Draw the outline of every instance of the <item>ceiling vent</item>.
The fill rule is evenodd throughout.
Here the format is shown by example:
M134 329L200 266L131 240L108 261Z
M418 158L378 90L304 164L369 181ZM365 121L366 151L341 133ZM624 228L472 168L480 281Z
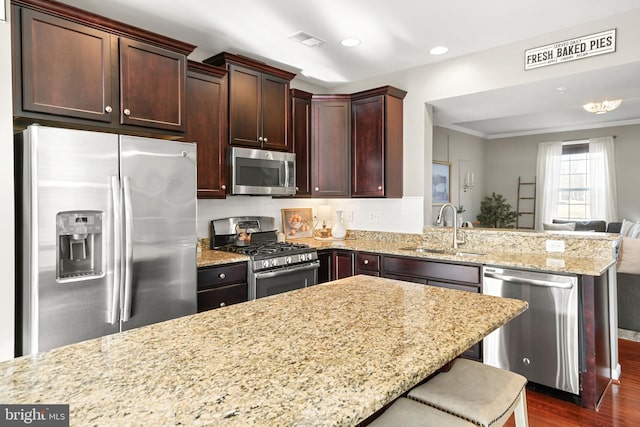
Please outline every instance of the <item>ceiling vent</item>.
M289 39L300 42L302 44L308 47L316 47L321 45L325 43L325 41L320 39L316 37L301 31L295 33L286 37Z

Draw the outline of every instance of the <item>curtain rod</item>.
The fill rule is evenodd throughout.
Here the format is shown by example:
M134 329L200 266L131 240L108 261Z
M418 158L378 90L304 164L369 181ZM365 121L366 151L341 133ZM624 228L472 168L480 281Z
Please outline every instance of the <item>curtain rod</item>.
M590 138L583 138L579 139L567 140L562 140L563 145L565 143L571 144L572 143L580 143L584 141L588 141ZM617 137L615 134L611 137L614 139L618 138Z

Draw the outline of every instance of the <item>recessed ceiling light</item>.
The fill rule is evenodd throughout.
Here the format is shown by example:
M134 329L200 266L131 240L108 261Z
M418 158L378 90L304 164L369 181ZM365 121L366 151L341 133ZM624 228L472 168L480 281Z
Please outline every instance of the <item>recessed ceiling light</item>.
M438 46L433 48L428 52L433 55L440 55L444 54L448 52L448 48L443 46Z
M342 46L349 47L353 47L358 46L361 42L362 41L356 38L345 38L340 42Z

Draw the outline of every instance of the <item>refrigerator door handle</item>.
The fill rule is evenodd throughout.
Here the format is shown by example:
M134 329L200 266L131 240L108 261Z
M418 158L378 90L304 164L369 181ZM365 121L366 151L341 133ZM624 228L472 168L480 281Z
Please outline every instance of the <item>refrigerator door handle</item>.
M124 207L124 226L125 230L124 257L125 262L124 273L124 294L122 316L123 321L128 321L131 315L132 293L133 259L133 241L132 237L133 229L133 217L131 197L131 182L129 176L124 176L123 181Z
M110 324L115 324L119 322L119 317L121 278L121 237L122 229L120 189L119 181L117 176L110 176L110 190L112 202L113 214L113 250L112 254L114 262L111 307L108 320Z

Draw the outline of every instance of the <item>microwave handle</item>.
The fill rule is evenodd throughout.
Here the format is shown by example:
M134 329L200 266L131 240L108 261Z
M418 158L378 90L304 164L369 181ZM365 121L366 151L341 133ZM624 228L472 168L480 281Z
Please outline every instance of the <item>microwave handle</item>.
M285 167L284 168L285 170L284 183L283 183L285 187L289 185L289 161L285 161L284 163Z

